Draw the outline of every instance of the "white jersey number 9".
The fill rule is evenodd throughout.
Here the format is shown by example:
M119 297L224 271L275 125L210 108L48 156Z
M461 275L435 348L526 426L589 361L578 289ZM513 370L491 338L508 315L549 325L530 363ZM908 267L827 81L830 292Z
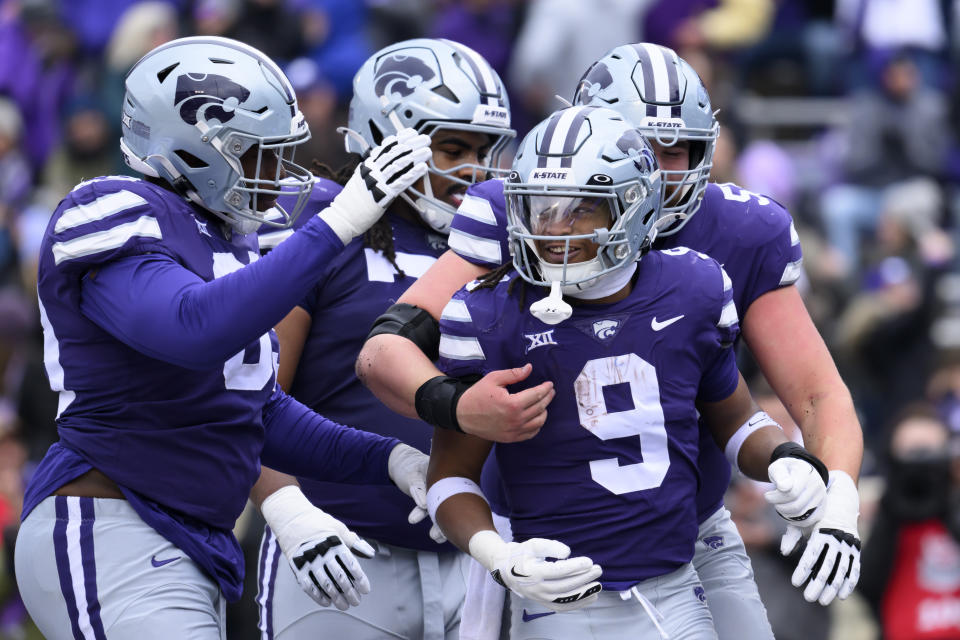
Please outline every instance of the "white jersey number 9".
M621 466L616 458L590 461L591 478L616 495L660 487L670 466L668 442L655 367L634 354L606 357L588 361L575 381L575 391L581 425L601 440L636 436L640 438L642 449L642 462ZM624 411L608 412L603 391L604 386L627 384L634 408Z

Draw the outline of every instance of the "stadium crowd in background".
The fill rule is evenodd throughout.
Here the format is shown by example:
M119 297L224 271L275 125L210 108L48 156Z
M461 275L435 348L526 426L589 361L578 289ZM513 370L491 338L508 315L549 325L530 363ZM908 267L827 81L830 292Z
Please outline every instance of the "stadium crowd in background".
M449 38L477 50L505 80L519 137L560 105L554 95L570 99L582 71L616 43L647 41L671 46L697 69L709 92L721 126L712 180L731 181L777 200L792 213L805 255L801 285L807 306L852 393L865 432L861 532L869 549L870 523L886 478L900 469L886 429L895 415L920 401L960 437L960 106L960 2L953 0L429 0L0 0L0 512L6 569L0 585L0 637L29 635L30 624L15 593L10 556L26 478L56 437L57 400L46 379L36 289L38 252L46 224L61 198L80 180L107 174L129 174L119 151L120 110L125 72L148 50L178 36L205 34L238 38L280 62L296 91L314 138L298 151L298 162L340 166L347 157L337 127L346 124L353 76L372 52L399 40L421 36ZM873 609L854 599L820 614L825 638L869 638L888 622L876 600L893 587L868 594ZM744 480L732 490L743 536L756 560L779 538L763 528L768 509ZM923 592L956 615L960 604L960 563L942 565L954 573ZM763 570L756 577L776 631L778 610L795 617L796 589L765 589ZM257 636L240 608L233 613L230 639ZM957 542L946 534L937 550L946 558L957 558ZM960 619L944 619L947 636L960 638ZM739 366L748 378L757 368L743 356ZM782 569L771 563L772 582L783 582Z

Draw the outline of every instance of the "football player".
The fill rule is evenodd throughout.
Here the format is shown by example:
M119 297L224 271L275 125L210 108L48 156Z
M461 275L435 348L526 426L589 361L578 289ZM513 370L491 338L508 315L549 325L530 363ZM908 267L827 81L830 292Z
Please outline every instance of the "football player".
M775 201L731 184L707 183L718 128L704 87L691 67L671 50L648 43L616 46L587 71L576 92L575 103L605 105L622 113L651 140L663 173L663 213L674 222L659 233L656 248L687 246L716 258L730 274L745 341L764 373L797 422L810 449L823 459L832 473L824 523L804 531L810 541L792 579L809 600L827 604L837 595L845 599L852 591L859 576L858 497L855 484L862 456L862 435L849 394L794 285L800 274L802 254L789 214ZM720 638L772 637L741 539L721 502L730 472L717 447L706 438L698 454L705 478L697 499L701 525L694 564L700 575ZM451 230L450 251L398 301L438 319L445 302L457 287L509 259L503 184L491 180L470 189ZM551 391L547 383L512 394L506 388L530 375L529 366L509 371L491 372L474 384L453 387L430 413L475 435L507 443L533 436L543 424ZM373 391L396 410L417 415L417 397L422 413L428 410L420 387L440 373L410 340L379 334L368 341L358 361L359 370ZM801 530L791 526L782 544L784 553L792 550ZM399 378L393 368L396 361L404 362L409 377ZM814 560L827 548L829 560L813 572Z
M475 51L446 39L414 39L393 44L373 54L355 75L346 145L356 160L316 181L309 210L322 210L336 197L362 155L398 129L406 126L431 137L431 155L427 176L407 188L363 238L357 238L319 274L316 285L277 327L282 354L277 380L292 396L327 417L399 439L425 452L429 446L429 432L419 420L398 416L376 399L358 380L352 367L373 321L446 249L446 238L452 219L469 185L488 177L506 143L513 137L507 95L495 70ZM457 637L469 558L448 543L441 546L430 537L430 520L411 526L407 514L414 505L390 483L361 485L298 479L306 497L375 545L376 557L364 562L365 573L377 588L347 613L321 609L298 588L295 572L275 562L279 551L269 526L262 539L258 604L262 632L286 639L329 637L358 639L391 636L437 640ZM290 232L265 230L260 248ZM401 314L393 320L402 324L409 319Z
M49 450L27 485L15 559L18 585L29 612L46 638L224 638L224 601L239 599L243 575L242 555L232 530L264 462L287 472L327 479L395 485L411 493L422 492L427 457L397 440L347 428L314 413L275 387L278 346L272 327L301 299L348 242L375 222L391 199L425 173L429 139L407 128L386 137L369 155L329 208L307 221L295 238L260 261L255 231L269 212L278 227L290 224L306 203L314 182L309 172L293 162L293 149L310 136L289 82L270 59L247 45L225 38L178 39L150 51L126 77L121 148L128 164L145 177L100 177L79 184L59 205L48 225L41 249L38 285L47 374L60 399L57 420L60 439ZM265 497L261 507L291 561L311 574L330 599L342 606L357 602L370 586L353 553L371 554L370 545L286 486ZM290 210L276 205L281 192L293 200Z
M774 496L798 522L818 515L828 474L822 463L790 440L753 401L737 369L732 347L739 328L731 281L716 260L686 248L650 251L660 223L660 172L649 143L621 115L609 109L580 106L556 112L526 135L505 185L512 262L457 292L441 315L440 368L459 379L532 363L527 385L550 379L557 391L544 427L531 440L497 444L497 464L506 497L514 542L500 538L479 485L481 468L493 443L450 429L436 428L431 453L428 508L450 540L468 552L510 591L511 638L717 638L702 586L691 564L697 535L699 417L735 466L756 480L779 476L784 489Z

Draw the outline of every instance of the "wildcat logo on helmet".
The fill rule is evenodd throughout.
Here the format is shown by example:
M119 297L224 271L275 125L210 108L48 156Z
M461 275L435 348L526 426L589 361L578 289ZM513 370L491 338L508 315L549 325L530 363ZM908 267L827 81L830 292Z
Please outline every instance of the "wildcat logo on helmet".
M547 169L535 169L530 173L529 182L570 182L572 179L571 170L564 168L551 168Z
M224 76L209 74L200 75L187 73L180 76L177 81L174 104L179 106L179 114L186 123L195 126L200 119L206 122L217 119L222 125L234 118L234 108L245 101L251 95L248 89Z
M382 60L374 75L374 88L377 95L391 97L395 99L406 97L414 93L417 87L433 78L437 75L435 71L419 57L396 52Z
M612 75L606 65L601 62L597 62L588 69L579 83L575 93L575 103L586 105L594 104L594 99L599 98L604 99L603 92L613 84L614 80Z

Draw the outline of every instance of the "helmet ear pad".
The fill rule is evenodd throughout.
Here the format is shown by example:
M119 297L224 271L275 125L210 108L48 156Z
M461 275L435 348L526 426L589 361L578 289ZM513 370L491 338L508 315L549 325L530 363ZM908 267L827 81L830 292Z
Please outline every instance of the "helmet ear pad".
M256 49L228 38L192 37L172 41L149 52L128 72L123 107L121 148L127 164L140 173L166 181L178 193L213 214L241 233L250 233L262 224L280 227L290 226L306 205L314 181L309 171L293 162L293 148L310 138L309 129L297 106L294 90L277 65ZM241 158L249 153L251 170L245 173ZM282 195L292 206L289 211L275 201ZM273 214L265 220L268 208Z

